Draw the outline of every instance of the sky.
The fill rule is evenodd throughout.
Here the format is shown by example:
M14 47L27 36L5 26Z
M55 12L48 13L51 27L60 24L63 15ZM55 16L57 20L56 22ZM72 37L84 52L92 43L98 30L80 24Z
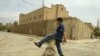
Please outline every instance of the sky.
M84 22L91 22L95 27L97 24L97 20L100 19L100 0L44 0L44 2L45 6L46 6L50 7L52 3L53 4L62 4L67 8L65 9L69 11L69 15L75 17L76 17L83 21ZM5 23L13 22L17 20L18 22L19 18L19 14L22 13L28 13L42 7L42 0L0 0L0 22Z

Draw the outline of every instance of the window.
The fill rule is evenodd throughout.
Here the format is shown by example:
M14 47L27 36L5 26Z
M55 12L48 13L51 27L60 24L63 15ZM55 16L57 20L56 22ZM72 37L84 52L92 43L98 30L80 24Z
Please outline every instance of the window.
M30 18L30 22L32 19L33 18Z
M25 19L21 20L22 23L26 22L25 21Z
M23 21L25 22L25 18Z
M34 16L34 19L36 19L36 16Z
M39 18L42 18L42 15L39 15Z
M63 8L60 9L63 11Z
M28 22L28 17L27 20Z

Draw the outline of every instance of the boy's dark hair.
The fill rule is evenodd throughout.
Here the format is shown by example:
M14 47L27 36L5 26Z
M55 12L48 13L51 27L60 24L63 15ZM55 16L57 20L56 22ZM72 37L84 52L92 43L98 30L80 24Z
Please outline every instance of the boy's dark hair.
M58 18L55 20L62 22L63 22L63 19L62 18Z

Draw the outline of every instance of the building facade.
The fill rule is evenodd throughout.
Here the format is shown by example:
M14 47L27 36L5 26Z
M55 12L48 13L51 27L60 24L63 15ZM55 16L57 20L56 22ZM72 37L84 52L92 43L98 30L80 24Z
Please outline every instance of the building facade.
M93 25L89 25L83 22L77 18L73 17L66 17L68 18L63 18L64 22L63 23L65 27L65 32L68 39L75 39L73 40L78 39L90 39L91 37L91 33L94 32L94 27L91 26ZM55 31L56 27L55 28L56 24L57 23L52 20L51 21L49 20L47 24L47 30L46 28L47 33L51 33ZM51 27L52 27L52 28L51 29Z
M69 16L68 12L64 6L60 4L55 4L57 5L52 5L51 8L45 7L40 8L27 14L25 14L21 13L19 19L20 17L19 22L18 30L19 28L18 32L21 33L30 34L41 35L45 35L46 34L46 30L47 26L46 28L47 22L46 21L55 19L59 17L68 17ZM11 30L14 31L16 32L16 29Z
M20 14L19 25L13 26L12 28L12 32L22 33L25 34L29 34L43 36L50 33L54 32L56 28L56 23L55 19L59 17L60 17L64 19L65 30L67 38L72 39L85 39L90 38L91 33L93 30L93 28L91 28L86 24L80 20L74 17L69 16L69 13L63 5L59 4L55 5L52 5L51 8L45 7L41 8L27 14L23 14L23 13Z
M20 15L19 24L22 25L22 24L26 24L34 22L38 22L42 21L56 18L61 17L68 17L69 15L68 11L66 9L63 5L59 4L55 4L57 5L52 5L51 8L45 7L38 9L27 14L26 14L21 13Z

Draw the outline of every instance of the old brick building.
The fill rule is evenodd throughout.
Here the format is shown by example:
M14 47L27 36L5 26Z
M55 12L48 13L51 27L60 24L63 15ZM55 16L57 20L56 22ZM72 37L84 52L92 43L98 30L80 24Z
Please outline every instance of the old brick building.
M93 32L93 27L91 27L86 24L80 20L74 17L69 16L69 13L64 6L60 4L55 4L57 5L52 5L51 8L45 7L43 7L29 13L25 14L22 13L20 14L19 25L13 26L12 28L12 32L22 33L27 34L38 35L42 36L52 32L55 31L56 27L56 23L55 19L59 17L62 17L64 19L64 23L67 37L70 39L81 39L90 38L91 32Z
M66 9L63 5L59 4L55 4L57 5L52 5L51 8L45 7L40 8L27 14L25 14L21 13L19 19L20 17L19 22L19 24L17 28L18 29L15 29L16 27L12 29L12 31L21 33L30 34L41 35L45 35L46 34L46 30L47 26L46 28L47 22L45 21L52 20L53 20L57 18L58 17L68 17L69 15L67 10L66 12Z

